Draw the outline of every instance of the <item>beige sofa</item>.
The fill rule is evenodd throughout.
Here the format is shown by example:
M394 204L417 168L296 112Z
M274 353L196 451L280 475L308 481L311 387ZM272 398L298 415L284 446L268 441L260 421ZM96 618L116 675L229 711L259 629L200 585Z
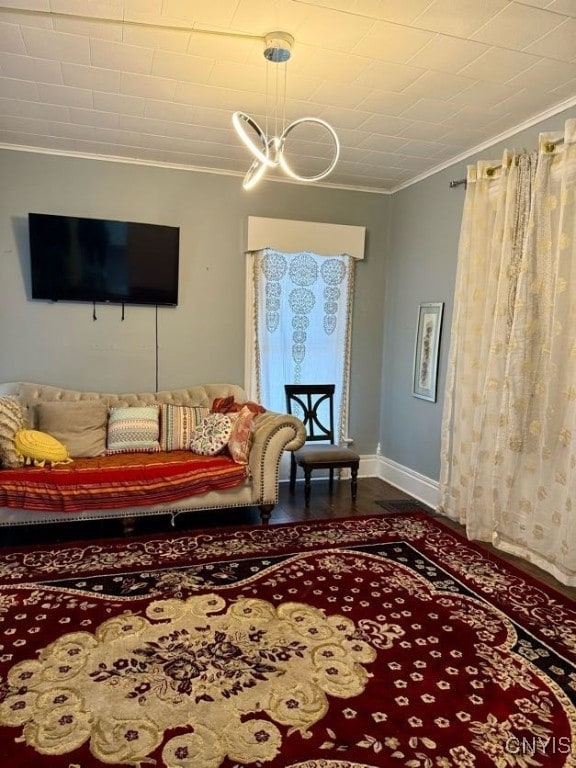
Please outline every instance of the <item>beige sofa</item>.
M256 415L248 465L249 475L242 484L225 490L214 490L174 501L146 506L130 506L120 509L87 510L76 512L46 512L0 507L0 527L35 523L64 522L110 518L133 518L144 515L171 514L174 523L175 516L184 511L254 506L259 506L262 522L268 522L272 510L278 499L280 462L283 452L298 449L305 442L305 429L301 421L294 416L270 412ZM210 407L215 398L233 397L236 402L247 402L246 392L240 386L229 384L213 384L152 393L117 394L75 391L47 385L24 382L0 383L0 396L6 395L17 396L26 407L33 420L34 406L41 402L72 402L82 400L101 400L109 407L148 405L156 403Z

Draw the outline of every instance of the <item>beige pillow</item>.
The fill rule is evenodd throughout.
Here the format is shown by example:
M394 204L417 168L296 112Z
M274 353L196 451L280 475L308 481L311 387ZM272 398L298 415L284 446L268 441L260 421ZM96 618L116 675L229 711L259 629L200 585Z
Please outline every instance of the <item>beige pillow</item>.
M24 464L24 458L17 452L14 441L15 433L26 426L25 419L25 411L17 397L11 396L0 396L0 466L7 468L16 468Z
M45 432L57 439L68 449L70 456L75 458L100 456L105 454L106 446L106 434L108 410L105 403L97 401L77 401L73 402L53 402L39 403L36 407L37 426L38 430Z

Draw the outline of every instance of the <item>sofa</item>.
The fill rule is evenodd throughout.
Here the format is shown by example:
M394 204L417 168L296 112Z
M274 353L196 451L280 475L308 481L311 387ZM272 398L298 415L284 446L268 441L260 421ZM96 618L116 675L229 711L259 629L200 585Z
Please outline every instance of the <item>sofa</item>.
M259 506L262 523L267 523L278 499L280 463L284 451L294 451L306 441L305 425L295 416L267 411L247 401L246 391L234 384L211 384L158 392L117 394L79 391L30 382L0 383L0 400L22 406L26 429L38 430L30 434L45 435L38 422L39 415L103 410L106 415L109 440L113 414L139 414L157 410L161 413L213 413L215 404L226 405L221 411L232 416L226 423L234 423L234 414L252 412L244 459L231 456L226 447L215 455L195 455L184 445L168 445L180 450L167 450L166 441L150 450L132 449L133 443L114 443L123 446L115 452L93 448L66 462L15 468L5 464L0 471L0 526L7 526L116 518L132 521L139 516L171 514L173 523L180 512ZM38 486L47 489L48 501L38 500ZM120 438L127 437L122 431L123 423L117 422ZM87 429L82 437L91 437ZM199 424L207 425L205 417Z

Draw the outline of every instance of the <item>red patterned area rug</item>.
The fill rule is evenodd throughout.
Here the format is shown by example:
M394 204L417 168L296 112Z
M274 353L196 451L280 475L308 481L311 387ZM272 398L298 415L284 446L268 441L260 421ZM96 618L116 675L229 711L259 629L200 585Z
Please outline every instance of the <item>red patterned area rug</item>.
M154 535L141 538L0 551L0 765L15 768L94 768L104 765L179 768L368 768L394 766L411 768L576 766L576 614L573 603L480 549L421 512L332 521Z

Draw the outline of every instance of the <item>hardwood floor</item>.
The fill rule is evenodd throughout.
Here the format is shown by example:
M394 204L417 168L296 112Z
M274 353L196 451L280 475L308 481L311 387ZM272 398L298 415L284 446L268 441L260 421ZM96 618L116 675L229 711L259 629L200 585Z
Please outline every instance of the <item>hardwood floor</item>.
M328 481L320 480L313 482L310 507L304 507L304 492L302 483L298 482L295 495L290 495L287 483L281 484L280 499L272 514L270 525L293 522L390 513L378 502L387 501L411 500L410 496L377 478L361 478L358 483L358 492L356 504L351 503L349 482L334 483L333 495L329 494ZM51 544L97 538L130 537L125 533L122 521L110 520L90 522L0 528L0 546L19 546L27 544ZM167 515L136 519L134 530L135 534L191 530L215 526L233 526L259 524L259 509L247 508L203 512L192 512L179 515L173 528ZM539 568L521 559L495 550L491 545L479 543L484 549L513 564L536 579L551 586L572 600L576 600L576 587L567 587ZM435 514L432 509L425 510L455 531L466 535L461 525Z

